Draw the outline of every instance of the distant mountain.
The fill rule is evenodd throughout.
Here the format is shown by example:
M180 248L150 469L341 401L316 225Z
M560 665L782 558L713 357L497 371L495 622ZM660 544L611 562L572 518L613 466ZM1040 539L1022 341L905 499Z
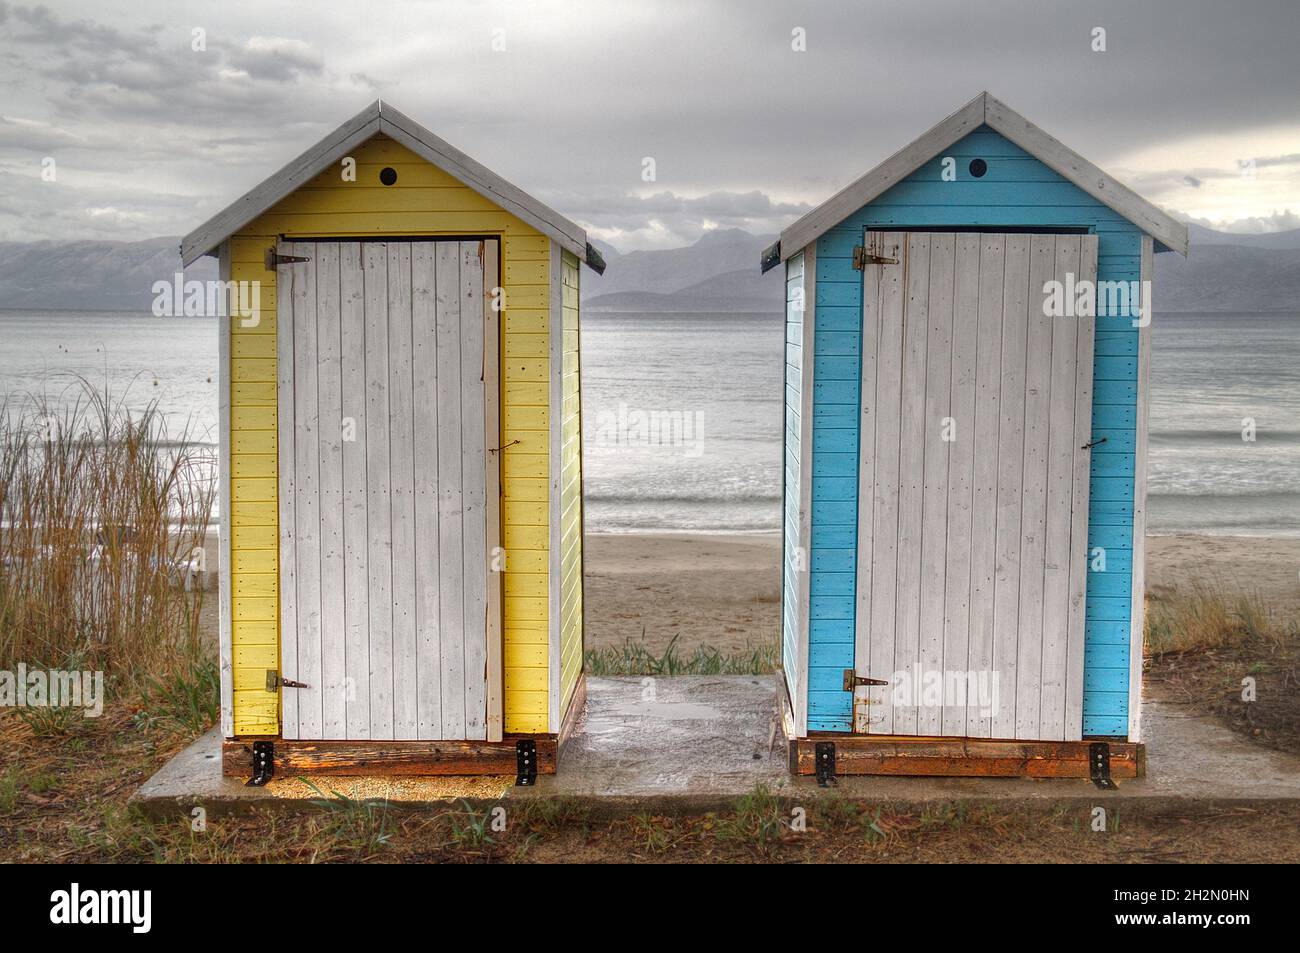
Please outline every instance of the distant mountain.
M0 308L19 309L148 311L154 299L153 284L159 280L172 281L181 267L178 238L168 237L136 242L81 241L0 242ZM186 271L186 277L201 280L216 279L217 267L215 258L204 258Z
M1266 311L1283 310L1300 312L1300 247L1271 248L1229 244L1200 244L1192 242L1187 259L1174 253L1156 255L1153 295L1157 312L1218 311Z
M720 229L708 232L691 246L664 250L642 250L606 257L607 269L603 276L585 276L582 285L584 307L594 310L642 310L640 302L663 302L666 306L654 310L697 311L696 298L716 299L714 310L748 310L752 301L770 301L771 288L781 284L760 282L757 267L761 251L775 239L769 236L755 236L741 229ZM730 290L746 300L732 304L720 288L710 290L710 284L730 273L753 271L752 285L742 280L730 279ZM667 302L667 297L682 295L676 302ZM761 310L772 310L770 304Z
M759 274L759 253L774 240L772 236L754 236L738 228L710 231L690 247L621 253L604 242L592 241L608 262L604 277L585 270L582 283L584 309L594 312L780 312L783 307L783 269ZM171 280L180 267L177 238L169 237L131 243L95 241L0 242L0 308L148 311L153 299L152 284L159 280ZM1187 260L1173 253L1157 255L1155 296L1160 311L1300 311L1300 230L1248 235L1220 232L1192 224L1189 229L1192 249ZM186 271L187 278L215 279L216 259L204 258Z
M1300 228L1276 232L1244 234L1220 232L1194 223L1189 223L1189 241L1192 246L1212 244L1217 245L1232 245L1255 248L1282 249L1300 249Z

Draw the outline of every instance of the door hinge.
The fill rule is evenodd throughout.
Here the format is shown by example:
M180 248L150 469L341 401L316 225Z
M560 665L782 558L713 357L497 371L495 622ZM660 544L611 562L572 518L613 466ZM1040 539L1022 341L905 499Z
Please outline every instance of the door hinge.
M281 677L278 671L271 669L266 670L265 685L266 691L271 692L275 692L279 688L310 688L308 684L288 679Z
M857 686L887 686L891 683L886 680L857 676L855 669L849 668L843 670L843 691L852 692Z
M268 271L275 271L279 266L284 264L301 263L309 262L311 258L302 256L281 255L273 248L269 248L265 254L265 266Z
M856 270L862 271L867 264L898 264L898 258L891 258L867 252L865 246L854 246L853 251L852 267Z
M532 739L522 739L516 742L517 766L516 786L535 786L537 774L536 751L536 742Z
M272 778L274 771L274 744L270 741L253 741L252 746L252 775L245 786L263 786Z
M1089 766L1090 778L1097 787L1104 790L1116 790L1117 786L1111 777L1109 744L1105 742L1096 742L1089 745Z
M836 759L835 744L831 742L816 742L815 747L815 770L817 782L820 787L825 787L837 785L836 772Z

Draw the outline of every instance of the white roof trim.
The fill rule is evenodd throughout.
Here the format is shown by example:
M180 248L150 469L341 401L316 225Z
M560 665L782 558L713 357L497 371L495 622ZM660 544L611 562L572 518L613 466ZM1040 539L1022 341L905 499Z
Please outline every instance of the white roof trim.
M382 133L394 139L506 211L550 237L582 260L588 260L586 231L494 173L391 106L377 100L181 240L181 256L186 265L215 250L219 244L374 135Z
M1166 247L1186 255L1188 246L1188 227L1119 182L989 94L985 91L912 142L785 229L780 236L780 258L788 259L960 139L985 124L1102 203L1117 212Z

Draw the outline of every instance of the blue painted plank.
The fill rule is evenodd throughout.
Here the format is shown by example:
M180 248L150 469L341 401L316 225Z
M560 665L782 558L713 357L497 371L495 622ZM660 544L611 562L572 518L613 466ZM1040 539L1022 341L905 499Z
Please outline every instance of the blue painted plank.
M1091 604L1092 600L1098 597L1115 597L1124 598L1126 606L1132 590L1132 578L1129 572L1091 573L1087 581L1087 605Z
M1133 454L1135 450L1136 438L1135 430L1127 428L1102 427L1092 429L1092 438L1097 441L1104 438L1105 442L1099 444L1093 448L1093 454L1118 453Z
M818 502L814 496L812 515L814 523L840 524L851 525L856 524L857 518L857 499Z
M1094 401L1105 404L1130 404L1135 403L1137 386L1135 381L1101 380L1094 380Z
M1094 650L1101 654L1114 649L1122 649L1124 653L1124 665L1128 662L1127 655L1129 644L1129 625L1128 621L1106 620L1091 620L1085 624L1085 643L1086 651Z
M1122 356L1096 356L1094 362L1094 379L1119 380L1128 381L1137 379L1137 362L1136 357Z
M814 503L826 501L855 501L858 484L857 477L822 477L813 483L813 499Z
M810 610L811 618L820 620L825 619L852 620L854 616L854 599L852 595L846 596L813 596L810 600Z
M1089 573L1089 579L1101 573L1132 573L1132 550L1112 550L1105 551L1104 568L1098 569L1092 568L1096 560L1093 558L1094 554L1090 552Z
M1110 478L1093 476L1090 482L1090 498L1102 501L1118 501L1131 502L1133 498L1133 477L1118 477Z
M842 332L850 332L860 339L861 321L861 306L837 305L824 305L819 297L817 304L815 320L815 345L823 334L834 334Z
M1090 524L1101 525L1113 525L1132 526L1133 506L1132 501L1090 501L1089 512L1089 518Z
M1133 429L1136 425L1136 404L1104 404L1094 400L1094 405L1092 411L1092 424L1094 430L1110 428L1125 429Z
M856 551L852 549L820 549L812 552L811 563L812 572L855 572Z
M816 644L842 644L850 646L850 653L855 638L854 625L852 619L840 619L828 620L811 620L810 629Z
M1095 477L1132 477L1134 472L1134 455L1130 453L1101 453L1093 452L1090 459L1090 474Z
M842 673L843 669L853 667L854 662L853 655L854 651L852 643L842 643L820 642L810 646L809 660L810 672L814 668L822 668L828 670L837 670Z
M857 356L860 350L861 334L853 330L829 330L823 331L819 330L815 337L815 354L820 355L842 355Z
M1085 694L1084 703L1084 710L1085 716L1111 717L1122 718L1127 716L1127 693L1120 691L1094 691Z
M831 356L824 354L819 354L815 357L814 370L814 378L815 382L846 381L858 382L861 375L860 359L856 356Z
M1129 597L1111 596L1105 596L1088 594L1086 599L1085 616L1087 620L1106 621L1125 621L1130 618L1131 608L1131 601Z
M1083 733L1085 738L1100 737L1127 737L1128 725L1126 717L1102 717L1085 715Z
M1132 527L1121 526L1089 525L1088 538L1089 549L1096 547L1104 547L1107 551L1120 550L1128 550L1132 548Z
M857 461L857 454L852 452L813 452L813 477L851 477L856 476Z

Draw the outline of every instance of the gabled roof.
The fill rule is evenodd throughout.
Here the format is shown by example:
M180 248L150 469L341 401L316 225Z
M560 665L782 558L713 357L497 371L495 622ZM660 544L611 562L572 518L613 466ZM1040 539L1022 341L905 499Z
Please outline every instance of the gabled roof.
M1188 244L1188 227L1131 190L985 91L914 141L783 230L777 244L763 253L764 270L796 253L977 128L985 124L1157 240L1157 250L1171 249L1186 255Z
M606 265L597 251L588 243L584 230L460 151L390 105L378 99L250 191L183 238L180 252L185 265L214 250L221 242L378 133L390 137L511 214L554 240L601 273Z

